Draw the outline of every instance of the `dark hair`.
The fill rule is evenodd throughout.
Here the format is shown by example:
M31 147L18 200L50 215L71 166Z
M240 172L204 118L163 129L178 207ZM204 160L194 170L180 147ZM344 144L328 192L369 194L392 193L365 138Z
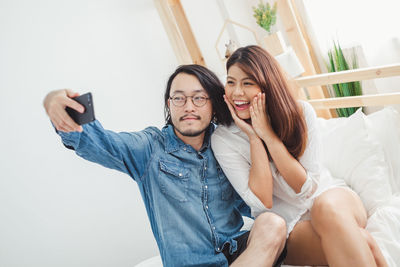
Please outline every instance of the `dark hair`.
M279 64L272 55L262 48L258 46L251 45L237 49L228 60L226 66L227 72L231 66L236 65L242 69L260 88L265 93L266 105L266 109L271 121L272 128L294 158L300 157L304 152L307 141L307 126L301 109L292 93L294 93L286 77Z
M223 98L224 92L224 87L221 82L215 74L211 71L200 65L194 64L182 65L178 67L175 71L169 78L167 84L166 90L164 96L165 103L164 112L165 120L166 124L172 124L172 123L168 106L168 100L170 96L170 92L172 83L175 77L180 73L185 73L191 75L195 75L206 92L207 92L211 102L214 115L213 116L213 123L228 125L232 122L232 118L228 108Z

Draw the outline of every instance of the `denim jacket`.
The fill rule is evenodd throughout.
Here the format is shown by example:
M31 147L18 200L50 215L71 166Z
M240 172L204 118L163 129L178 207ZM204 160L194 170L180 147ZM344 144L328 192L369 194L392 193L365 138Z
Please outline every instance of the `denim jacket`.
M231 253L237 251L237 244L234 239L244 232L240 231L243 223L239 208L249 214L248 208L233 189L216 160L210 146L210 136L215 127L211 125L206 133L204 143L201 149L197 151L184 143L175 135L173 127L169 125L165 126L161 131L153 126L139 132L124 132L118 133L103 129L98 120L83 126L83 132L58 132L65 146L76 151L76 154L87 160L98 163L106 167L121 171L132 177L138 184L161 256L164 266L228 266L227 261L221 250L227 247Z

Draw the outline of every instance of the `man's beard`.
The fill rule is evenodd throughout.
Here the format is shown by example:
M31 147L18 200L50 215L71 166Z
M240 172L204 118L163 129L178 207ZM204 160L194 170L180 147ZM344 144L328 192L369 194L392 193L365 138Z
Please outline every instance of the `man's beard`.
M189 137L195 137L200 135L204 132L205 132L208 127L207 125L205 128L204 128L200 130L192 130L182 131L177 127L174 126L174 127L178 133L179 132L182 136Z
M173 123L174 129L178 132L183 136L188 137L196 137L202 134L207 129L209 125L205 126L203 129L199 130L195 130L191 129L184 131L181 130L178 126ZM201 117L197 115L189 114L186 115L179 118L179 122L180 122L184 121L186 117L191 116L197 117L195 118L200 121L201 121Z

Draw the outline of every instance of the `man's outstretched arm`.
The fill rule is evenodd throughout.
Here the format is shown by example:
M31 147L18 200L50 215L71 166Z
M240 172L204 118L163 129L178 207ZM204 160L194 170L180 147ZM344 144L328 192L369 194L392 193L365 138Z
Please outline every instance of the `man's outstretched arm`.
M106 167L118 170L126 173L136 180L142 176L145 169L151 156L152 144L151 140L154 130L146 130L130 133L126 132L118 133L104 129L98 121L95 121L81 126L75 123L65 110L66 106L72 108L82 113L85 108L71 98L80 95L67 89L63 89L50 92L45 98L43 104L50 119L62 139L64 145L71 149L75 150L76 154L87 160L100 164Z

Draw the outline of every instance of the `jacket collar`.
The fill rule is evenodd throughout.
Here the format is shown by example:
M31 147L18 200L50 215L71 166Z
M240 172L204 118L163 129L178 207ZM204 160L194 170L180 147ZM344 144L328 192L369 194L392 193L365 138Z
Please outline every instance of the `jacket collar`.
M169 124L167 124L167 125L163 127L162 132L164 133L165 141L165 149L166 153L171 153L179 150L184 148L185 147L191 147L191 146L184 143L181 139L176 136L173 125ZM212 122L209 127L206 129L206 133L205 134L202 149L201 147L200 152L204 151L206 149L210 146L210 139L211 135L215 128L215 126Z

